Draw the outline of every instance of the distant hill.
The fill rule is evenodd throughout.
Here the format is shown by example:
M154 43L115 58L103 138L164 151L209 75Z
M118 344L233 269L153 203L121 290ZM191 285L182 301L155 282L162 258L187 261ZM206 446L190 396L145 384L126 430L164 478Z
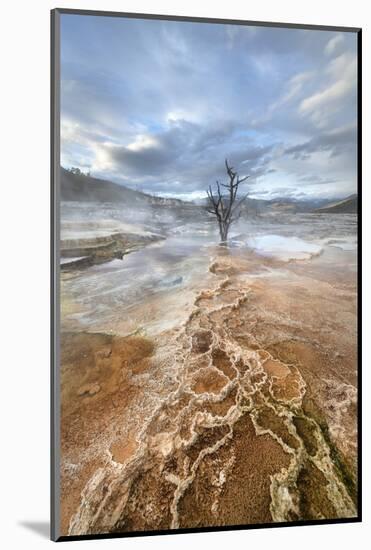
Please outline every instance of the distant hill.
M243 214L250 216L255 214L274 213L302 213L311 212L316 209L327 204L329 202L325 199L313 198L314 199L299 200L286 197L281 197L269 200L248 198L242 203L241 208ZM207 198L197 200L198 204L206 206L208 202Z
M104 202L123 202L127 205L133 205L141 206L150 205L159 206L163 205L176 207L187 204L180 200L158 197L154 197L148 194L138 191L133 190L127 187L114 183L110 181L73 173L61 167L61 199L65 201Z
M155 208L165 206L177 211L181 210L184 215L186 212L200 215L206 206L208 201L207 197L200 199L194 203L171 198L156 197L109 181L80 174L75 174L61 167L61 200L66 201L99 202L122 202L127 206L140 207L150 206ZM323 199L297 200L283 197L269 200L248 198L241 205L242 214L248 216L261 214L269 212L276 213L316 212L321 213L352 213L357 211L357 195L353 195L345 199L330 203Z
M320 213L357 213L358 203L358 199L357 195L352 195L344 199L334 203L329 204L315 210L315 212Z

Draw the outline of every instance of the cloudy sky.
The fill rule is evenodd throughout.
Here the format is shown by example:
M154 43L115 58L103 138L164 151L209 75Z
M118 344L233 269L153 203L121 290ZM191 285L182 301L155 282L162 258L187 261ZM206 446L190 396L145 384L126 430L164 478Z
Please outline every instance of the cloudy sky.
M192 200L203 196L208 185L224 177L224 158L228 158L241 175L250 175L249 184L250 196L258 198L291 197L300 199L313 197L336 198L356 192L356 89L357 85L356 34L334 32L170 21L142 20L64 14L61 19L61 164L66 167L76 166L97 176L155 194Z

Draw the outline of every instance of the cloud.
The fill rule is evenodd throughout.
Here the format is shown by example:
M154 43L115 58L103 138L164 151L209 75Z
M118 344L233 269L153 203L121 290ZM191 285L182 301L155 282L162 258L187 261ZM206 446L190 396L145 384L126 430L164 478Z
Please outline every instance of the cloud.
M301 72L297 74L290 79L288 89L282 98L281 103L285 103L291 100L299 94L302 90L304 86L313 76L313 71L304 71L306 72Z
M161 139L150 136L139 136L137 141L131 143L127 146L123 146L110 143L104 144L101 148L105 150L106 158L110 164L112 170L122 171L126 177L133 175L149 176L158 175L164 172L168 168L171 163L173 155L176 151L176 145L167 143L166 135Z
M305 71L294 75L288 82L285 86L283 94L276 100L270 105L267 113L265 117L262 118L267 121L268 121L276 110L285 106L285 104L289 103L296 99L303 90L306 84L313 76L313 71Z
M325 178L318 174L314 174L310 173L312 174L304 174L299 177L298 180L300 183L300 185L325 185L330 184L337 183L338 180L335 178Z
M182 120L170 122L166 129L155 134L140 134L127 145L105 142L95 143L96 155L92 170L101 174L105 171L125 182L138 183L156 192L161 188L167 193L166 187L170 185L174 188L175 182L182 186L182 192L191 194L197 191L202 192L217 179L223 179L225 175L224 160L227 157L232 165L243 175L250 175L251 180L254 181L270 170L269 163L275 148L274 144L257 146L251 139L239 136L239 126L231 124L204 127Z
M354 80L343 78L335 82L325 89L303 100L300 106L301 113L310 113L317 112L325 107L329 107L331 104L334 109L334 105L348 93L354 86Z
M357 67L356 56L348 53L345 53L332 60L326 69L325 74L332 80L331 84L301 101L299 108L300 114L309 115L316 124L321 128L327 125L333 114L344 108L348 99L355 97L357 78Z
M326 151L333 157L348 152L355 150L356 138L356 125L353 124L326 132L323 132L307 141L288 148L285 150L285 154L290 155L297 159L305 158L314 153Z
M355 147L356 91L356 36L351 33L231 25L67 15L63 13L61 60L61 159L66 166L88 167L94 175L158 194L194 197L203 193L209 184L225 176L224 160L226 156L242 175L250 174L249 184L256 194L285 189L287 194L298 193L298 182L305 186L305 193L334 193L340 187L353 193L356 175ZM312 177L306 183L300 176Z
M326 45L325 50L325 54L330 56L331 55L337 50L338 50L340 45L341 46L344 42L344 35L342 34L336 34L335 36L330 39Z

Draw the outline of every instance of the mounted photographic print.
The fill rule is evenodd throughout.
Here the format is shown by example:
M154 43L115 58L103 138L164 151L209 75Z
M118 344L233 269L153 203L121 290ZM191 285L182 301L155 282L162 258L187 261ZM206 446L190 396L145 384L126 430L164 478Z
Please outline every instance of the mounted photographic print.
M360 258L360 87L361 29L57 9L52 11L52 539L63 540L360 521L360 353Z

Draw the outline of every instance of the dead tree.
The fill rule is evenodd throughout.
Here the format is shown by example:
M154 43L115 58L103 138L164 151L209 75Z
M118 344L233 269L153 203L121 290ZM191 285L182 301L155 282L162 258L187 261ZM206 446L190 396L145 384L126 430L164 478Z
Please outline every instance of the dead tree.
M208 212L215 215L219 226L220 240L221 244L226 245L227 243L229 229L232 223L236 221L241 216L241 211L240 207L248 195L243 196L241 199L237 200L237 195L240 184L246 180L249 176L247 176L240 178L237 173L228 163L226 158L225 163L226 169L229 177L229 181L226 185L216 180L216 193L210 185L207 191L207 194L209 202ZM227 191L223 193L221 187L227 188Z

